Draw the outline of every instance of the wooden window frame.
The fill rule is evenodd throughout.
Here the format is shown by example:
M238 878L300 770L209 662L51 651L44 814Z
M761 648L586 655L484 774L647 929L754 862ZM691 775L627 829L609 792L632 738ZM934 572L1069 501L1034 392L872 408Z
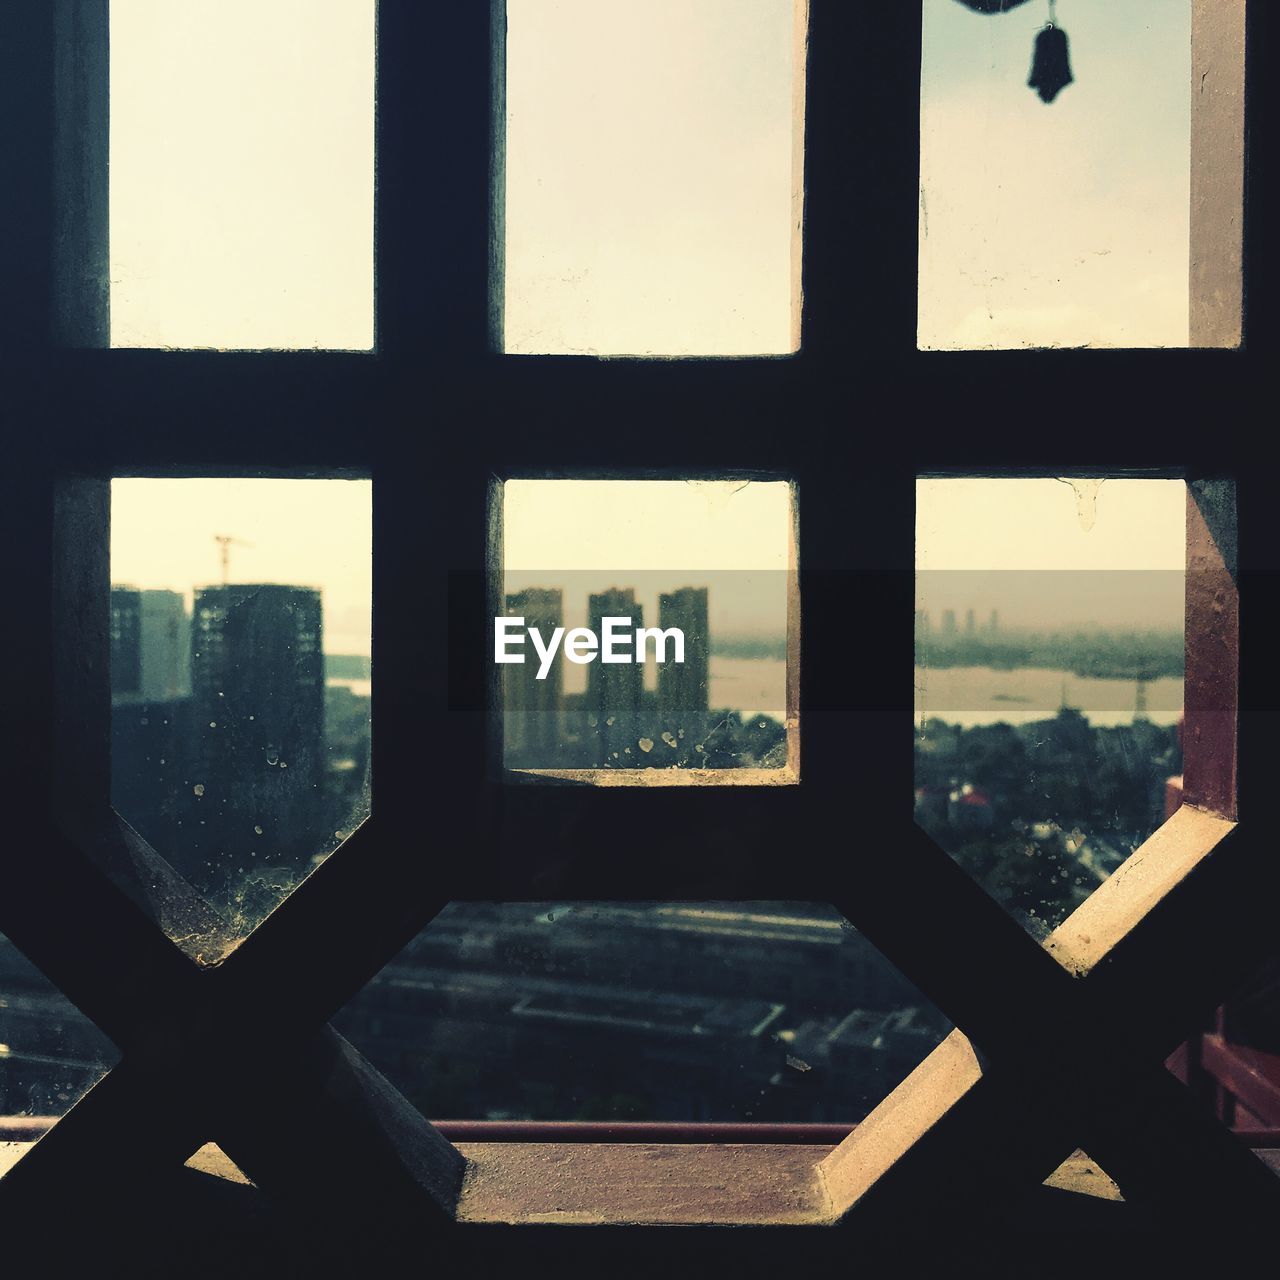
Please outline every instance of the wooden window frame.
M0 1206L56 1225L69 1202L106 1220L211 1139L283 1210L324 1237L417 1239L461 1223L844 1225L858 1230L920 1218L991 1222L993 1204L1022 1204L1075 1148L1086 1148L1148 1213L1216 1222L1275 1210L1276 1180L1166 1073L1162 1061L1272 948L1267 930L1280 872L1262 828L1236 824L1235 793L1260 812L1275 768L1259 633L1241 636L1238 727L1234 691L1236 584L1265 594L1270 477L1261 445L1205 426L1260 393L1271 329L1269 264L1255 226L1267 176L1253 164L1246 203L1250 276L1240 349L1126 352L919 353L914 347L920 7L811 0L808 56L803 350L791 359L656 362L501 356L492 349L500 128L492 108L498 7L381 1L378 20L377 350L369 355L105 350L105 0L20 0L0 18L11 74L0 79L15 191L0 246L10 290L0 342L14 420L6 578L30 625L15 636L14 732L29 746L14 769L15 829L1 847L0 928L122 1049L122 1061L3 1177ZM832 902L960 1028L831 1153L787 1144L510 1144L478 1150L449 1143L325 1023L452 898L788 898ZM1223 715L1189 726L1188 805L1041 948L912 823L909 808L914 482L919 471L992 474L1184 474L1188 477L1193 589L1189 591L1188 678ZM374 815L219 964L200 964L162 932L175 921L217 933L201 902L109 809L107 647L109 477L120 474L351 474L374 479ZM758 471L792 476L802 497L804 775L794 788L509 787L494 773L487 636L492 476L548 474L546 468L643 476ZM1229 281L1239 204L1205 197L1193 280ZM649 840L651 830L724 832L721 850L692 858L681 840ZM1250 6L1251 60L1275 18ZM1235 477L1242 558L1236 556L1226 476ZM1231 339L1230 288L1208 332ZM848 623L867 617L855 661L847 653ZM877 55L851 72L847 52L871 42ZM1255 77L1247 110L1258 120L1268 91ZM874 802L850 808L850 775ZM651 429L668 422L657 470Z

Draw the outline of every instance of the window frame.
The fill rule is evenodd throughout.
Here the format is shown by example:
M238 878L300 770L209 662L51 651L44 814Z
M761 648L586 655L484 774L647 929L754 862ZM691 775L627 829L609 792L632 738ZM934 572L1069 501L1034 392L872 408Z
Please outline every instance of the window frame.
M493 220L500 115L488 100L495 66L489 7L381 1L378 18L377 348L374 354L110 351L74 342L103 333L105 0L23 0L2 18L18 71L0 90L15 127L14 179L29 198L6 215L5 268L14 281L0 346L24 437L17 442L6 568L33 621L14 643L27 679L14 695L15 723L33 746L15 772L16 794L35 797L4 844L0 928L123 1049L124 1060L3 1177L0 1203L44 1220L71 1195L105 1219L212 1137L274 1203L334 1236L378 1222L403 1239L443 1226L477 1189L457 1151L324 1023L450 899L488 896L802 898L832 902L965 1033L957 1032L833 1154L800 1175L812 1222L914 1221L921 1212L989 1221L991 1201L1021 1203L1081 1145L1148 1211L1214 1222L1275 1209L1274 1179L1164 1072L1162 1060L1266 953L1266 910L1279 874L1257 828L1223 827L1211 858L1197 831L1156 899L1103 888L1116 936L1082 983L1039 947L913 825L908 807L914 477L920 470L1086 474L1147 466L1154 442L1123 419L1134 398L1159 427L1157 473L1237 477L1243 562L1236 579L1266 593L1267 478L1261 446L1205 430L1225 406L1261 393L1272 319L1258 300L1270 278L1258 226L1265 195L1255 153L1246 197L1250 282L1241 350L921 353L914 348L920 11L910 3L879 10L812 0L808 57L803 347L789 359L645 362L498 355L491 349ZM111 827L106 786L106 478L160 469L221 474L370 473L375 484L374 815L220 965L195 966L154 924L158 910L197 910L152 854ZM687 427L664 440L661 472L707 474L740 467L792 475L802 495L804 778L797 788L504 788L492 778L486 635L490 477L557 468L653 471L652 437L635 429L673 410ZM502 833L546 822L584 844L603 818L625 832L646 824L724 825L737 856L695 867L624 837L614 859L514 859ZM859 817L857 849L894 849L894 858L839 857L830 833L847 831L850 714L863 726L852 756L871 795L905 797ZM1257 715L1240 716L1239 791L1252 804L1265 797L1276 751ZM436 781L476 856L431 858L421 778ZM637 1150L591 1172L596 1222L626 1223ZM858 665L889 674L873 688L852 687L843 634L852 599L884 621L859 640ZM681 1221L714 1222L713 1188L693 1174L695 1143L663 1166L695 1207ZM1241 643L1241 707L1266 706L1258 632ZM992 424L975 440L943 428L964 400L978 399ZM564 1153L555 1142L528 1150L524 1184L534 1189ZM874 405L875 482L863 483L867 443L855 428L864 403ZM1256 4L1249 8L1251 65L1275 20ZM877 62L850 76L845 51L865 45L872 22ZM719 1178L735 1176L735 1144L708 1147ZM762 1144L754 1159L795 1163L783 1144ZM1248 116L1260 120L1267 88L1253 76ZM263 1097L259 1078L291 1080L288 1095ZM444 626L423 625L423 600L442 607ZM761 1205L733 1220L777 1223ZM875 298L865 314L851 314L849 298ZM447 200L431 178L451 174Z

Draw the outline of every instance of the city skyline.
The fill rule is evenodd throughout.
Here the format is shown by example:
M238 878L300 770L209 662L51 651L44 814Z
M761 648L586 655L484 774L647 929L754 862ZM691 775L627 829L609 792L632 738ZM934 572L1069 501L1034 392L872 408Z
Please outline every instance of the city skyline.
M215 537L224 534L237 540L227 548L231 583L256 583L311 587L320 590L325 600L325 652L370 656L372 625L372 481L365 479L188 478L132 477L112 479L111 572L113 585L180 591L189 611L197 588L221 583L221 548Z
M645 661L568 663L560 649L545 673L531 660L503 663L503 750L509 768L721 768L780 765L786 710L785 659L728 659L738 669L754 665L776 676L772 698L750 706L744 698L721 697L724 688L737 688L714 661L708 587L687 586L660 595L656 617L647 615L633 588L614 587L587 595L587 630L599 637L605 618L627 619L624 635L649 625L665 632L677 628L682 634L681 660L656 661L651 647ZM527 587L505 596L506 617L524 617L526 627L537 627L544 641L566 625L565 594L559 587Z
M998 609L1003 628L1027 627L1042 631L1082 624L1119 628L1182 628L1184 609L1187 493L1185 481L1173 479L972 478L920 478L916 483L916 606L939 620L946 609L962 618L971 607L981 618Z
M789 482L767 480L507 480L502 490L503 588L507 594L526 588L560 587L565 593L566 626L587 625L586 600L592 593L632 588L647 617L656 618L661 595L692 586L710 588L712 633L786 636L788 629L788 589L794 563L794 495Z

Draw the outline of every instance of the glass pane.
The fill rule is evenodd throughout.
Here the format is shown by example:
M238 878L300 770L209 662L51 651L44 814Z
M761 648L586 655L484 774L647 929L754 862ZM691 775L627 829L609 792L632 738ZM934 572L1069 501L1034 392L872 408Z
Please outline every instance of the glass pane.
M950 1029L946 1022L834 909L817 904L762 903L451 904L339 1016L335 1025L430 1118L857 1122L923 1059Z
M504 350L514 353L645 355L740 355L789 353L798 347L799 232L802 197L803 0L651 0L642 6L621 0L507 0Z
M369 481L244 479L117 479L112 484L112 797L116 811L225 915L232 940L249 931L370 813L371 485Z
M924 0L921 130L919 344L922 349L1187 346L1189 339L1191 120L1191 0L1061 0L1054 30L1044 29L1053 6L1042 0ZM1048 95L1060 80L1049 79L1061 61L1052 48L1064 35L1073 80L1047 103L1027 84L1036 46L1033 76Z
M917 822L1032 932L1045 937L1165 820L1169 781L1181 773L1180 725L1183 699L1186 485L1180 480L973 479L921 479L917 486L917 547L915 810Z
M62 995L6 937L0 935L0 1174L7 1163L3 1143L33 1141L72 1106L120 1057L115 1047L98 1028Z
M110 250L112 346L138 347L305 348L370 349L373 343L374 0L110 0Z
M779 782L794 778L799 718L788 710L788 638L792 620L793 511L791 486L784 482L586 481L508 481L503 488L504 638L501 648L495 622L495 661L503 661L505 763L518 769L591 769L621 772L681 769L771 769ZM614 644L606 655L605 626L613 628ZM641 630L666 633L640 642Z

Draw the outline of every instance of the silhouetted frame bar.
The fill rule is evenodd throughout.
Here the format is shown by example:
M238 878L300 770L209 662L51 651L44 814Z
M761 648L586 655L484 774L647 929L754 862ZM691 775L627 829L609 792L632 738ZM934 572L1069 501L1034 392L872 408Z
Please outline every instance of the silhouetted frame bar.
M49 0L54 26L54 239L52 332L55 341L68 347L103 348L110 346L109 191L109 0Z

